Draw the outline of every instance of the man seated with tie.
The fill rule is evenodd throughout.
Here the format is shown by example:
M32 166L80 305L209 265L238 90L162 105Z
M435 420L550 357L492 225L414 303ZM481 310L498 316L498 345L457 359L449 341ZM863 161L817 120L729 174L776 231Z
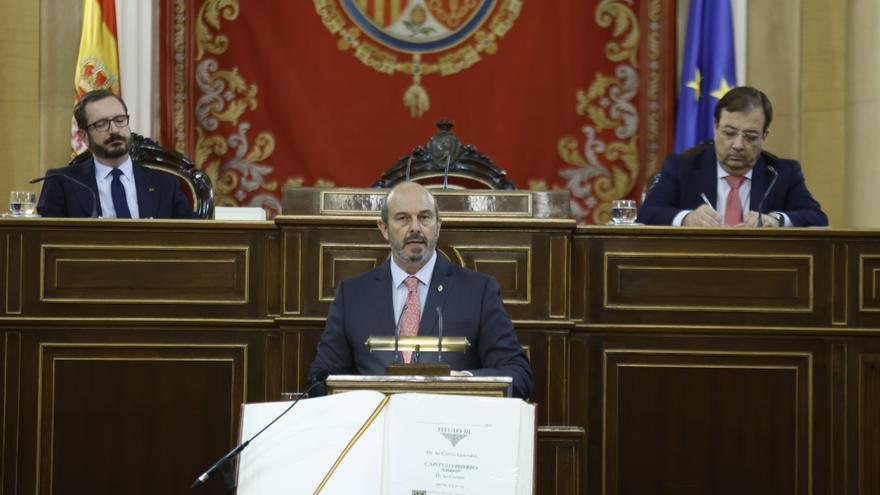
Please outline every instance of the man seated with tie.
M715 227L723 225L737 227L785 227L828 226L828 218L807 188L800 165L797 161L778 158L762 150L772 119L772 105L764 93L752 87L737 87L726 93L717 103L714 114L714 147L708 146L696 153L670 156L665 160L659 176L646 196L637 221L645 224L696 227Z
M438 336L438 313L442 313L443 336L465 336L471 345L464 353L453 352L443 353L443 359L457 375L508 376L513 379L512 394L517 397L527 398L533 389L531 369L501 300L499 284L492 277L466 269L452 263L436 249L441 223L436 200L428 190L414 182L403 182L388 192L377 226L391 247L391 258L371 271L341 282L337 287L317 353L309 372L309 382L313 383L324 374L382 374L393 357L392 352L371 352L364 344L369 336L393 336L399 324L399 336ZM410 362L412 355L403 352L403 362ZM324 394L322 387L315 395Z
M50 170L44 183L37 208L38 213L45 217L91 217L94 208L98 217L109 218L197 218L192 206L180 188L180 184L174 176L158 172L133 162L129 154L132 140L127 107L120 97L106 90L95 90L85 94L76 105L74 115L78 128L77 132L87 145L92 154L91 158L77 164ZM97 204L90 190L98 196ZM51 177L56 174L68 177Z

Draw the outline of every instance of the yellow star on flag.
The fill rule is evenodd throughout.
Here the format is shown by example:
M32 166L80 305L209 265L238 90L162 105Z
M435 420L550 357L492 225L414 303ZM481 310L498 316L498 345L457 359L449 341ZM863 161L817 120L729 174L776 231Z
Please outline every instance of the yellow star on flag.
M710 95L715 98L720 100L731 88L728 84L725 78L722 78L720 85L716 90L711 92Z
M694 79L686 83L686 87L693 89L694 93L695 101L699 101L701 94L701 90L700 88L702 80L702 77L700 73L699 68L695 68L695 72Z

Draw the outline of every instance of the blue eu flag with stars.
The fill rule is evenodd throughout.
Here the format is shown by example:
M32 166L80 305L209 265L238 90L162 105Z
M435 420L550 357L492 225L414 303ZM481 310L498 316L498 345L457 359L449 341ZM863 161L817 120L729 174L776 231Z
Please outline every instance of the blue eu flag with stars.
M729 0L691 0L683 58L681 82L676 120L675 152L680 152L713 138L714 109L717 102L728 90L736 86L736 73L731 9Z

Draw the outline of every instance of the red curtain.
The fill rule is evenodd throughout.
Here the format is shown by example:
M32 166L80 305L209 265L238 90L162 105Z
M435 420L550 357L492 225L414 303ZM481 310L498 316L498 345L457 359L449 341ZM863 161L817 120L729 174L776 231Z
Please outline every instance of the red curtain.
M674 73L674 5L672 0L300 0L288 2L245 2L238 0L162 0L162 142L190 156L213 178L218 205L263 205L272 215L279 213L281 192L285 185L367 187L414 146L426 144L440 118L454 119L457 137L491 157L521 189L570 189L574 216L584 223L606 223L611 199L639 198L644 182L670 148Z

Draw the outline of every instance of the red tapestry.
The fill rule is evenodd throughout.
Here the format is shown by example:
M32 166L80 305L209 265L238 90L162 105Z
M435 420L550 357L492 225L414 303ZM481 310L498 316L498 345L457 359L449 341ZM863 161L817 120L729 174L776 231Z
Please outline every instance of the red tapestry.
M272 215L280 213L281 190L286 186L367 187L414 146L427 143L439 119L453 119L457 136L494 160L517 186L524 189L569 189L574 217L585 223L607 223L612 199L640 197L646 177L656 171L671 145L674 80L674 1L668 0L301 0L282 2L245 2L238 0L161 0L162 143L192 157L213 179L218 205L263 206Z

